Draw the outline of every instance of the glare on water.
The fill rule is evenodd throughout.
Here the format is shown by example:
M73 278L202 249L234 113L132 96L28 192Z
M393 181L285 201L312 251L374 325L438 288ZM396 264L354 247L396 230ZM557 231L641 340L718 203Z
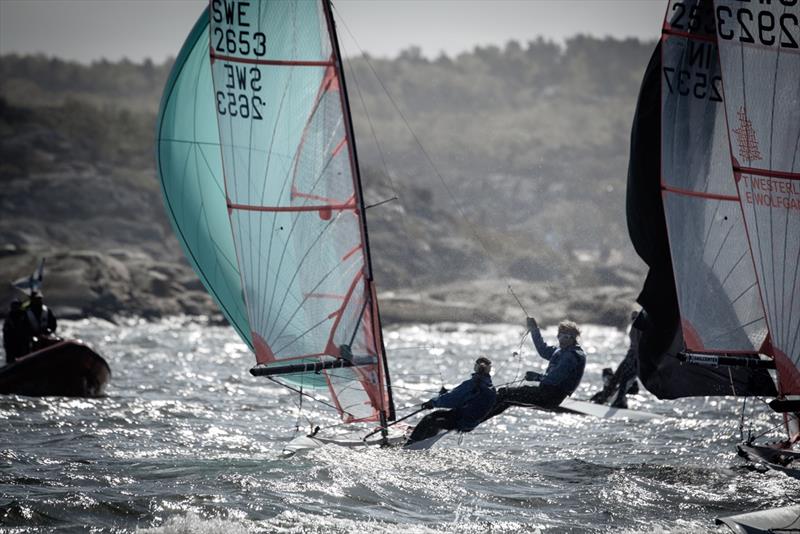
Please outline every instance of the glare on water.
M800 495L800 483L781 474L746 471L735 453L742 402L727 398L660 401L645 391L630 399L630 406L665 416L651 423L608 420L515 408L464 435L450 435L429 451L416 452L391 449L352 450L332 445L284 459L280 451L291 438L315 425L336 424L335 418L319 414L307 400L300 408L296 394L249 375L254 358L232 330L179 318L153 323L134 321L118 325L96 320L63 323L63 333L83 339L105 356L114 373L105 399L0 397L0 525L9 532L69 531L162 532L543 532L685 532L714 531L713 517L773 506L788 505ZM398 415L468 376L477 355L492 358L496 386L521 379L526 370L543 370L546 362L536 356L520 325L439 324L389 327L385 334ZM585 325L582 343L589 357L584 380L574 398L586 399L601 386L601 368L618 364L627 348L624 331ZM762 431L779 422L752 400L745 409L755 431ZM554 329L545 329L544 337L554 343Z

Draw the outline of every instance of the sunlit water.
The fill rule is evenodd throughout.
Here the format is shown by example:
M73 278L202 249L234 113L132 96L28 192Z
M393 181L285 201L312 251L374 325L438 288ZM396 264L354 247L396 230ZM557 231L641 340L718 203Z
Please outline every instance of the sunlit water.
M106 358L114 373L105 399L0 397L0 523L2 532L320 532L655 532L714 532L713 517L796 502L800 495L800 482L774 472L762 474L747 470L735 453L741 403L730 399L688 399L661 402L645 392L631 399L631 406L666 416L656 422L615 421L515 408L461 437L450 435L428 452L387 449L354 450L330 446L285 459L281 447L296 434L296 425L333 424L305 404L299 417L297 395L248 374L254 359L232 330L176 319L159 323L136 322L117 326L101 321L63 322L62 334L84 339ZM398 408L425 401L444 383L452 385L467 377L476 356L487 354L495 361L495 385L513 380L527 369L543 370L545 362L534 355L528 339L520 352L521 327L508 325L457 325L388 327L385 334ZM612 328L586 327L582 341L589 357L584 381L574 398L586 398L599 388L601 368L617 364L626 350L626 335ZM751 415L755 430L764 430L779 422L761 406ZM553 342L554 331L547 329L544 336Z

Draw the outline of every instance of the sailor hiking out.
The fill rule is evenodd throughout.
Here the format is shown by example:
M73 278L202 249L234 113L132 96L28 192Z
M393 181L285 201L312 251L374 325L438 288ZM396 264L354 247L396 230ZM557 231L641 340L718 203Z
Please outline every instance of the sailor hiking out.
M454 389L422 404L422 409L441 408L450 408L446 410L438 410L427 415L418 423L409 437L406 445L435 436L442 430L457 430L461 432L468 432L474 429L482 420L495 403L496 395L491 378L491 361L487 358L481 357L476 360L473 375Z
M604 387L590 399L593 403L604 404L614 394L614 399L611 404L612 407L621 408L628 408L626 396L629 393L635 394L638 390L637 380L639 364L639 344L646 319L644 310L637 312L633 312L631 316L631 324L629 332L629 348L624 358L612 374L609 369L604 369ZM606 381L606 371L610 372Z
M557 337L559 346L546 345L534 317L527 317L527 323L535 348L541 357L549 361L549 365L543 375L533 371L528 371L525 376L526 381L539 381L539 385L499 388L495 405L484 419L488 419L501 413L511 406L529 406L547 408L555 408L576 390L583 376L587 356L577 342L580 332L576 324L570 321L563 321L559 324Z
M11 364L18 358L30 352L30 330L25 312L22 308L20 300L14 299L11 303L3 325L3 341L6 354L6 363Z

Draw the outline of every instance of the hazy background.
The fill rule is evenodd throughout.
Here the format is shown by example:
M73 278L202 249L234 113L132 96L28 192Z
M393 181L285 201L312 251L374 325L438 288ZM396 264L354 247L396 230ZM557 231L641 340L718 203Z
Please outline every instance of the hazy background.
M452 56L479 46L502 45L512 39L524 42L540 36L561 44L576 34L604 37L651 39L657 38L667 3L660 0L405 0L339 0L333 3L339 19L353 31L362 49L373 56L393 57L410 46L418 46L425 57L431 59L442 53ZM41 53L84 63L102 59L116 61L126 58L137 63L148 58L157 63L175 56L189 30L208 2L203 0L0 0L0 52L24 54Z
M344 0L335 4L346 67L368 205L397 196L399 200L369 211L370 236L384 316L391 320L518 321L520 310L505 290L510 282L531 311L547 321L567 315L583 321L622 325L643 279L644 268L628 243L624 206L629 134L640 79L659 32L664 3L639 1L411 2ZM213 313L215 308L184 260L164 213L154 162L154 128L161 92L181 43L206 3L201 1L155 2L1 1L0 6L0 238L0 282L28 274L40 256L49 257L45 288L48 300L65 314L110 316L122 312L153 317L174 313Z

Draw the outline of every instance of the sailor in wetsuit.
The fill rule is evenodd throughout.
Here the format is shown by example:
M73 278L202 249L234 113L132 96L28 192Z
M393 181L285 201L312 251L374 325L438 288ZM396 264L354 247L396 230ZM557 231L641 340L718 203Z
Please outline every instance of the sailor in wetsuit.
M409 437L405 445L435 436L442 430L457 430L461 432L468 432L474 429L481 421L494 404L496 395L490 375L491 369L491 361L487 358L481 357L476 360L472 376L454 389L422 404L422 409L441 408L451 408L447 410L438 410L427 415L418 423Z
M5 319L3 326L3 343L6 354L6 363L11 364L18 358L30 352L30 330L26 316L19 300L15 299L11 302L8 314Z
M54 337L57 326L57 322L54 314L48 307L44 305L42 295L38 293L34 293L31 297L25 312L29 328L29 334L31 337L31 346L34 351L42 347L42 341Z
M635 394L638 390L637 380L639 363L639 344L646 319L644 310L637 312L633 312L631 316L631 324L629 332L629 347L625 357L619 365L614 373L610 375L606 382L605 377L606 368L604 371L604 387L589 400L595 403L604 404L616 391L617 393L611 404L614 408L628 408L626 396L629 393Z
M534 344L540 356L550 362L543 376L535 371L526 372L525 379L529 381L540 381L539 386L527 386L499 388L495 405L484 419L488 419L501 413L511 406L528 406L548 408L555 408L568 396L572 394L578 386L582 378L586 361L585 353L576 341L580 333L576 323L569 321L562 321L558 328L558 347L548 345L544 342L535 319L528 317L527 324Z

